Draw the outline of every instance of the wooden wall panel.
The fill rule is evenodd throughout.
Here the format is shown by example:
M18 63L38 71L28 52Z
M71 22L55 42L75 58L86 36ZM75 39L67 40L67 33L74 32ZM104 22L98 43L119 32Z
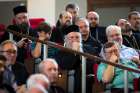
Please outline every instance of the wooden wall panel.
M88 3L87 7L88 5L87 9L88 7L88 11L93 10L95 9L93 8L100 8L113 7L135 7L140 6L140 0L87 0L87 5Z

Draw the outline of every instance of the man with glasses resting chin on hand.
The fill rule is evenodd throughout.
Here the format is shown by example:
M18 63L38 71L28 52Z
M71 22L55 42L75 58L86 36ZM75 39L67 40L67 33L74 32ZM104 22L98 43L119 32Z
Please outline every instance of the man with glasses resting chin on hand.
M111 91L111 93L124 93L124 70L111 65L105 64L106 63L101 63L98 68L97 75L98 80L104 83L105 85L106 83L106 88L104 89ZM106 42L102 50L102 56L105 60L115 63L121 64L127 66L131 68L137 68L137 65L133 62L131 60L123 59L120 58L119 48L117 43L111 42ZM139 77L140 76L136 73L128 71L128 93L133 93L133 80L135 77Z

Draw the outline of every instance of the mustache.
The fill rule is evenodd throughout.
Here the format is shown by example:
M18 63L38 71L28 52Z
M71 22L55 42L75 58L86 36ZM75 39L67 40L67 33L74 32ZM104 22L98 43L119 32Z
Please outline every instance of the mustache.
M68 19L65 23L65 24L70 25L73 23L69 20Z

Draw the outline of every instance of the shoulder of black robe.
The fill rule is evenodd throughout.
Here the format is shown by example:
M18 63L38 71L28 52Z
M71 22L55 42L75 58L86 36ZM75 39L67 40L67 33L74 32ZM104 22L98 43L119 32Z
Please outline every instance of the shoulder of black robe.
M16 25L10 25L6 28L8 29L19 32L20 33L21 33L20 28ZM25 34L36 37L37 36L37 32L31 28L29 26L29 33L27 32L22 34ZM16 42L17 40L17 42L23 38L15 35L13 37Z
M17 85L27 84L26 83L26 81L29 75L25 67L22 63L16 62L12 67L13 72L15 76L16 82L17 80Z
M1 36L0 37L0 43L4 41L9 39L9 33L7 32L3 32L5 33Z
M55 58L58 63L59 67L62 69L66 70L70 70L74 69L79 68L81 62L80 57L81 56L70 53L62 51L58 51L58 54L56 54Z

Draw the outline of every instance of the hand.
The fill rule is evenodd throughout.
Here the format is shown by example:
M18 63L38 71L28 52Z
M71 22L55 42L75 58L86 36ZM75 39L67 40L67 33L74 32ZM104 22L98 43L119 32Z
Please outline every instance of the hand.
M17 46L21 48L22 47L26 48L29 42L30 44L32 41L26 38L22 38L18 43L17 41Z
M80 51L80 48L81 46L79 42L73 42L72 45L72 49L75 50Z
M134 56L134 58L133 56L131 60L137 64L140 64L140 61L138 57L136 56Z
M110 57L109 61L114 62L112 63L117 63L118 61L118 56L114 54L113 53Z

